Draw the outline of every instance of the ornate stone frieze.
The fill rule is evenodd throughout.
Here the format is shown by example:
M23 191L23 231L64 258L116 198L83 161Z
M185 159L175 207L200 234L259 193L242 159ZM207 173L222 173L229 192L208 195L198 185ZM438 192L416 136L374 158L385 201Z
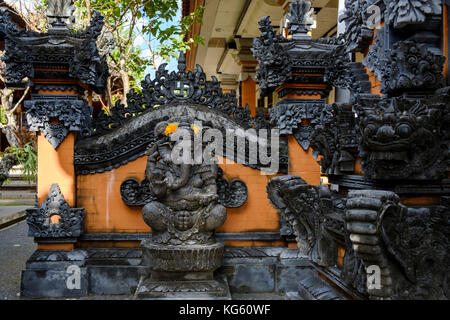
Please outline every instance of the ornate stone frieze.
M449 121L448 116L450 105L449 92L448 87L437 91L433 97L405 97L385 98L375 95L360 95L357 103L354 107L358 115L356 121L361 163L366 176L373 179L383 179L436 180L446 177L449 163Z
M118 104L110 110L110 114L100 113L95 120L95 132L91 137L77 141L75 149L75 166L78 174L84 174L107 171L120 166L144 155L150 143L155 142L154 127L161 121L172 121L188 115L194 118L205 126L220 130L225 138L228 130L241 131L254 129L258 132L262 129L267 129L270 135L271 125L267 122L262 109L252 118L248 105L244 108L239 106L234 91L230 94L223 94L219 82L214 78L210 81L206 81L206 76L199 65L194 72L186 72L185 58L181 53L177 72L168 72L165 65L160 66L153 81L148 75L142 84L143 88L142 94L131 91L128 97L128 108ZM288 154L287 145L283 139L280 143L279 162L281 172L286 172L288 163ZM250 160L258 156L249 154L249 142L246 138L245 157L245 164L256 169L263 169L264 165L258 159ZM232 161L236 159L238 143L234 143L235 152ZM229 155L225 149L227 144L223 141L224 150L222 155Z
M442 15L442 0L400 0L402 1L394 0L384 0L388 13L386 16L386 22L392 25L396 28L402 28L412 24L420 24L425 22L427 17L434 15Z
M349 89L352 95L352 101L354 96L360 93L371 93L371 83L363 64L350 61L349 53L346 50L346 44L339 37L340 44L334 48L330 56L331 56L329 66L325 71L324 80L328 83L336 87Z
M217 184L218 202L219 203L228 208L234 208L242 206L248 198L248 190L245 182L239 179L234 179L229 182L223 176L223 171L220 167L218 170L218 175L216 183ZM157 200L152 194L149 187L149 181L145 178L140 184L135 178L129 178L122 183L120 189L122 200L129 206L143 206L152 201Z
M278 102L274 108L270 109L270 116L272 125L280 130L280 134L292 134L294 130L300 126L302 119L313 119L317 117L325 106L325 100L319 99L285 99Z
M394 94L398 92L412 91L413 92L429 90L435 90L445 86L445 78L442 72L446 57L433 53L426 44L420 44L413 41L397 41L387 53L385 59L378 57L379 61L375 64L375 68L381 75L382 84L381 87L381 92L390 94ZM374 48L377 50L378 45Z
M29 237L54 239L65 238L75 238L80 236L83 232L84 215L85 213L83 208L71 208L65 200L57 184L53 184L45 200L39 208L27 209L27 223L29 227Z
M80 132L81 136L89 136L92 131L92 108L88 105L86 101L79 98L75 95L33 95L31 100L23 102L26 109L27 123L31 132L41 131L46 138L50 143L56 149L70 131L76 131ZM56 118L58 122L55 122Z
M407 208L399 203L399 198L395 193L386 191L362 190L350 192L347 200L346 225L357 257L361 260L369 275L378 269L379 282L368 281L368 294L373 299L448 299L450 294L448 278L450 261L449 244L450 227L449 220L449 208L444 206L437 206L426 208Z
M102 135L95 135L77 141L75 147L75 157L74 161L77 174L85 174L108 171L134 160L144 155L150 143L155 142L154 130L156 125L162 121L176 122L183 116L190 115L197 121L201 122L203 126L220 130L224 139L223 144L223 151L218 150L219 155L229 157L236 162L239 144L235 138L234 153L226 149L227 145L225 139L228 130L236 132L243 131L250 128L241 126L233 117L217 111L207 106L192 105L186 100L186 104L164 105L148 110L137 117L132 117L132 121L127 121L121 126ZM240 161L243 165L263 171L268 165L262 163L258 155L250 153L249 139L245 139L245 155ZM288 147L286 142L282 137L279 142L279 153L277 159L279 166L279 172L287 172L288 160ZM261 127L266 123L264 115L259 112L254 119ZM269 129L267 140L267 150L271 150L270 133ZM239 151L244 151L242 146Z
M265 95L278 86L284 83L292 77L291 70L291 62L283 47L280 43L286 42L286 39L280 35L276 34L271 25L270 19L267 15L259 20L259 28L261 32L261 36L254 39L252 50L253 54L258 61L259 65L257 75L262 93Z
M60 16L50 17L56 27L50 29L48 33L41 33L19 29L17 25L13 23L7 11L0 11L0 31L5 37L5 55L3 59L6 65L6 79L9 84L20 84L25 77L31 78L35 77L35 66L48 69L66 67L70 72L61 71L61 73L80 80L99 93L103 92L109 74L105 56L99 54L96 44L97 39L101 32L103 25L103 18L98 12L94 12L90 26L85 30L71 33L65 25L66 16Z
M384 5L382 0L345 0L345 9L343 13L339 18L339 21L345 23L345 30L344 37L346 44L346 52L361 52L367 48L368 48L372 40L374 33L374 27L368 26L368 19L376 12L369 9L371 6L376 5L380 8L381 17L377 17L381 21L384 14Z
M352 109L352 105L346 104L332 104L323 109L320 120L314 127L310 139L314 155L321 155L322 159L318 162L321 166L322 172L330 174L353 173L355 160L357 156L358 144L355 128L355 115Z
M326 108L325 100L317 99L285 99L278 102L276 106L270 110L271 121L273 126L279 128L281 134L293 134L300 146L306 151L309 147L314 126L322 121L321 116L322 110ZM308 120L308 123L302 123L302 120Z
M250 116L250 111L248 107L242 108L238 103L235 92L223 94L219 81L214 76L211 81L206 81L206 75L198 64L193 72L186 72L185 55L181 51L178 63L178 72L169 72L166 68L167 64L162 64L157 71L154 80L148 74L141 84L143 89L141 94L132 90L127 97L128 106L126 108L118 102L110 111L111 114L104 113L100 113L96 120L96 134L103 134L121 126L130 121L135 117L146 112L152 112L154 108L168 104L185 103L203 105L229 116L245 128L251 128L260 129L262 124L260 118L256 119Z

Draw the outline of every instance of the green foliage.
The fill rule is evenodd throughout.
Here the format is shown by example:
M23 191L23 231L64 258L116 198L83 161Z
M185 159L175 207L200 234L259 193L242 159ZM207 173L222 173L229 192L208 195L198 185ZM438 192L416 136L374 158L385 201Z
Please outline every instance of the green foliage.
M179 0L90 0L91 11L98 10L105 18L105 28L114 36L116 47L109 57L110 70L114 74L124 70L123 61L124 60L127 73L129 75L131 88L139 89L138 84L143 77L147 67L151 66L156 67L159 56L168 61L172 58L176 58L179 52L188 50L190 45L196 45L204 41L198 36L186 38L191 26L196 22L201 23L204 8L199 6L196 11L182 19L178 18L179 8ZM79 16L86 22L88 14L86 7L86 0L75 0L75 4L79 9ZM145 48L138 47L134 42L137 37L142 37L146 44ZM143 56L143 50L150 52L148 56Z
M24 171L24 177L27 181L31 182L31 181L35 182L37 178L37 151L35 146L35 142L28 142L22 147L17 147L11 146L6 149L4 154L10 154L15 155L19 164L23 165Z

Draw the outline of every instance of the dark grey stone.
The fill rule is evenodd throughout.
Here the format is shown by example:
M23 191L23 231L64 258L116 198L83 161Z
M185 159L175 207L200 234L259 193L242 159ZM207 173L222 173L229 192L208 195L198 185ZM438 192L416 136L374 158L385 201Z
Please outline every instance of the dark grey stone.
M234 273L229 283L231 292L242 293L252 293L273 292L275 289L275 266L273 265L268 266L262 265L244 265L240 264L235 266L233 271Z
M49 262L47 269L27 269L22 271L21 294L22 297L31 298L51 298L74 297L88 296L88 281L87 270L84 266L80 268L80 289L69 289L67 286L67 281L70 274L66 271L70 264L63 266L59 264L53 265Z
M145 267L129 266L120 266L115 265L111 266L89 266L87 267L89 275L89 294L108 295L133 295L138 285L139 279Z

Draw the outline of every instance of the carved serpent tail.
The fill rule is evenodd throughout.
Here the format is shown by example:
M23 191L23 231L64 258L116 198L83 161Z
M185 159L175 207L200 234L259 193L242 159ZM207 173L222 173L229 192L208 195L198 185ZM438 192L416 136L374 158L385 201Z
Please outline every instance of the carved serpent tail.
M373 287L368 285L368 293L372 299L385 299L391 297L393 293L392 278L392 271L390 268L383 243L380 223L385 212L392 210L404 210L405 208L399 202L399 198L395 193L387 191L361 190L349 192L347 203L346 218L346 227L350 234L350 238L356 255L361 260L367 271L367 268L374 265L380 267L380 287Z

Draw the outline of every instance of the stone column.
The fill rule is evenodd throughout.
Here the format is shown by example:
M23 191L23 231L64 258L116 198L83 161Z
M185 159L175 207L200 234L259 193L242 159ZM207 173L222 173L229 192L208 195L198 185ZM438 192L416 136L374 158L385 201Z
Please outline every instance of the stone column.
M289 174L299 175L311 184L320 184L320 167L314 157L310 146L312 129L326 104L326 99L332 87L325 81L324 75L336 45L331 41L314 41L308 33L313 22L309 12L311 3L302 1L294 1L290 6L288 16L289 39L277 34L272 28L268 17L261 18L260 25L261 37L254 40L253 51L259 62L258 75L262 95L269 95L273 93L278 96L278 101L275 107L270 110L271 122L280 129L280 133L287 136L289 147Z
M95 44L103 25L103 18L96 12L88 29L74 34L69 30L74 9L72 1L67 0L62 4L54 0L49 2L47 14L49 20L50 28L47 33L39 33L20 30L11 21L7 13L2 13L2 22L0 27L5 35L5 59L7 84L18 84L28 79L32 87L32 99L24 102L29 130L38 133L38 175L37 190L39 207L29 210L28 221L30 228L29 235L35 237L39 249L54 250L73 250L77 237L82 233L84 210L73 209L76 205L76 176L74 168L74 146L77 135L89 135L92 131L92 108L83 98L85 91L96 91L100 93L104 90L108 71L105 58L101 57ZM72 216L70 210L75 210Z

